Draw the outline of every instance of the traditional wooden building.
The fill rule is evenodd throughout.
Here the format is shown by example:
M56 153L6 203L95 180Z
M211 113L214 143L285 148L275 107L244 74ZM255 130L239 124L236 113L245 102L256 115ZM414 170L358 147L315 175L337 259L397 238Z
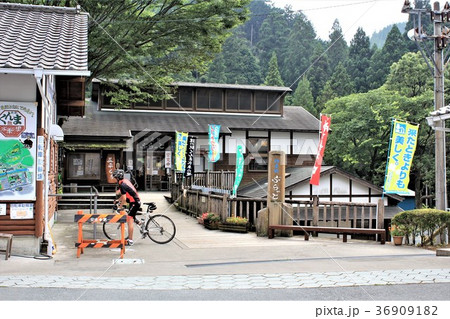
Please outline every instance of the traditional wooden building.
M239 145L243 145L245 160L244 176L241 184L245 185L267 175L267 158L269 150L283 150L287 155L289 166L298 166L313 165L318 146L320 123L315 117L301 107L284 105L284 96L292 90L286 87L279 87L180 82L172 84L175 91L173 100L148 101L144 103L132 103L126 108L118 109L105 94L109 86L100 81L94 81L94 99L87 108L85 118L69 117L62 127L65 135L65 167L64 180L67 185L71 183L95 185L104 185L108 183L107 168L112 164L131 169L136 175L140 189L153 190L165 189L172 174L176 131L186 132L198 138L194 163L196 172L208 170L235 170L236 150ZM215 164L208 161L208 124L220 125L219 141L221 152L220 158Z
M84 116L84 77L89 75L87 61L88 35L87 37L88 15L80 12L80 8L70 8L4 3L0 3L0 232L14 234L13 251L31 254L39 253L42 242L48 243L47 253L52 254L52 244L49 230L51 226L56 205L55 193L58 180L58 147L57 142L63 139L63 133L57 122L59 116Z

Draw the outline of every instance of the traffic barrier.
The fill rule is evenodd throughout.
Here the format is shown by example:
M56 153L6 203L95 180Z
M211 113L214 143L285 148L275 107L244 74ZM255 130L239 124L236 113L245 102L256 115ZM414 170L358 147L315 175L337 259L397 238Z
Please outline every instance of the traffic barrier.
M75 242L75 247L77 247L77 257L78 259L83 252L84 254L84 248L121 248L120 257L122 260L125 253L125 224L127 220L127 214L123 211L118 214L83 214L83 211L78 211L74 217L74 221L78 223L78 240L76 244ZM105 222L110 223L120 223L120 227L121 239L117 240L106 240L84 239L83 236L83 223L103 223Z

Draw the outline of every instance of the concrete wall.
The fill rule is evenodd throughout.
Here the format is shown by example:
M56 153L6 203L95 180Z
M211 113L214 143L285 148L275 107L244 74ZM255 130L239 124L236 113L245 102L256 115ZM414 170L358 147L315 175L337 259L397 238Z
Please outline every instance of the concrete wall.
M2 101L27 102L32 102L36 101L36 81L33 75L20 75L4 74L0 74L0 98Z

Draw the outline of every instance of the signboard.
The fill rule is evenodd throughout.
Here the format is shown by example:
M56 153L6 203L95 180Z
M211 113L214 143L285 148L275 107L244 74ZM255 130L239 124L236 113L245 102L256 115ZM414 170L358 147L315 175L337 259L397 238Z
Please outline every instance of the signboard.
M37 167L36 180L39 181L43 181L44 179L44 137L42 136L38 136L37 139Z
M112 175L115 169L115 162L116 162L115 158L115 154L111 153L106 155L106 163L105 168L106 166L106 171L107 183L113 184L111 183L117 183L117 181Z
M392 128L393 128L387 165L384 188L384 193L408 194L409 174L417 142L419 126L405 122L394 120Z
M4 201L9 200L36 200L36 178L38 177L43 179L43 161L41 166L42 172L36 177L36 158L37 148L36 144L37 108L35 103L17 102L0 102L0 200ZM44 149L40 155L44 156Z
M268 184L268 197L267 195L268 202L284 202L285 196L285 153L282 151L270 151L269 154L269 164L268 171L269 175Z
M13 219L32 219L34 218L33 207L33 203L23 203L19 204L10 204L10 218Z
M310 180L310 184L313 185L319 185L320 177L321 166L322 164L325 147L331 123L331 118L324 115L322 115L321 118L321 136L319 144L318 152L317 152L315 164L313 168L312 175Z
M6 204L0 204L0 216L4 215L3 216L7 215L6 214L6 210L7 208Z
M172 164L171 166L172 160L172 156L170 155L172 155L171 151L165 151L165 168L168 169L172 168Z
M220 125L209 125L208 127L209 141L209 161L212 162L217 162L220 158L220 148L219 141Z
M186 165L184 174L186 177L191 176L194 174L194 159L196 144L196 137L193 136L189 136L188 139L186 153Z
M185 159L186 152L188 133L182 132L178 132L177 130L176 134L175 163L175 167L177 171L183 172L185 171L185 167L186 157Z

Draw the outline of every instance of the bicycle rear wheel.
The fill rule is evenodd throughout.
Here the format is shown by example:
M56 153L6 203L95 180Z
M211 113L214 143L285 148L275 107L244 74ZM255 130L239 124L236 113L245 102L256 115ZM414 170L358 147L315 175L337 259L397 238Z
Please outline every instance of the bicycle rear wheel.
M176 231L175 225L172 220L168 217L164 215L155 215L151 217L148 221L146 225L146 229L148 237L154 242L160 244L164 244L170 242L174 238Z
M121 234L120 223L105 223L107 222L103 223L103 232L106 237L111 240L120 240L121 238ZM125 240L129 239L128 238L128 228L126 224L125 225Z

